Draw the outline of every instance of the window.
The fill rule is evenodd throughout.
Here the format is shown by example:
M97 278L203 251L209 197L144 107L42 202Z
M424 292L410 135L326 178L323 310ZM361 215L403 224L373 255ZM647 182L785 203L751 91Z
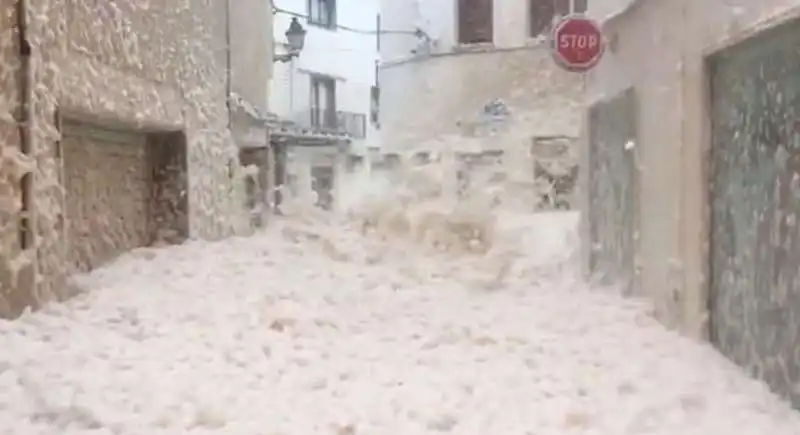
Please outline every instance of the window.
M380 89L377 85L370 88L371 90L370 123L378 129L380 125Z
M381 15L377 13L376 18L376 33L375 31L376 39L376 51L379 52L381 51L381 32L382 28L381 23Z
M336 29L337 25L336 16L336 0L308 0L308 23L314 25L330 29Z
M418 152L413 155L413 160L416 165L426 165L430 163L431 163L431 157L430 152Z
M334 78L320 75L311 75L311 99L310 103L311 111L311 126L323 129L337 129L336 100L336 83Z
M350 154L347 159L347 165L346 167L348 171L354 171L359 169L364 166L364 157L360 155L354 155Z
M573 13L586 13L588 5L588 0L529 0L529 36L534 38L545 35L551 30L553 22L556 17L561 17L569 15Z
M457 6L458 22L458 40L459 44L468 44L493 43L493 0L458 0Z

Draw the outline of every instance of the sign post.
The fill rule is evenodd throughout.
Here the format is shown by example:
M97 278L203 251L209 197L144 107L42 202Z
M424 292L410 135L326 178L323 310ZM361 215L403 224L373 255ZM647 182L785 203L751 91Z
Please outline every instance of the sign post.
M570 15L561 20L554 28L551 35L551 54L558 65L569 72L584 72L588 71L598 64L605 51L605 43L600 25L595 21L582 15Z

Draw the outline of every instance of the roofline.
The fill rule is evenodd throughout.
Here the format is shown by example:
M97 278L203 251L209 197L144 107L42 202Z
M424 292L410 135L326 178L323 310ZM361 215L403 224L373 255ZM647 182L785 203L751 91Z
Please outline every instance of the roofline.
M614 13L606 17L602 21L602 27L604 28L614 26L621 19L629 15L640 6L648 0L631 0L628 4L621 9Z

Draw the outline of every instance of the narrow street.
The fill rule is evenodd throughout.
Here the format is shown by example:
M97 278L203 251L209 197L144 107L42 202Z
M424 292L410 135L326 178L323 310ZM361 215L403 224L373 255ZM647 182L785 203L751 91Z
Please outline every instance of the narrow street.
M544 214L507 224L487 257L432 251L398 237L387 242L344 226L314 220L277 222L265 234L213 243L200 242L159 250L139 250L81 280L86 294L0 326L0 434L224 434L228 435L283 434L570 434L795 435L800 433L800 420L790 409L706 345L696 344L663 329L647 313L647 309L608 291L578 285L570 262L575 214Z

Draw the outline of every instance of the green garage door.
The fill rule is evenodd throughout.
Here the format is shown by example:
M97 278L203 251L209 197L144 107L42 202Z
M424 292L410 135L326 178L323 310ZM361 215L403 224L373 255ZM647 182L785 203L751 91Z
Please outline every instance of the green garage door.
M776 391L791 399L795 407L800 407L800 391L793 387L800 382L800 252L800 173L800 22L794 22L774 29L718 54L710 60L712 100L712 184L711 273L710 304L712 341L727 356L767 383Z
M633 290L635 281L636 235L638 228L638 179L636 171L635 149L628 144L635 144L637 139L636 94L632 88L606 101L599 102L589 108L589 165L588 169L589 187L589 215L591 250L590 261L591 272L608 284L620 284L630 294Z

